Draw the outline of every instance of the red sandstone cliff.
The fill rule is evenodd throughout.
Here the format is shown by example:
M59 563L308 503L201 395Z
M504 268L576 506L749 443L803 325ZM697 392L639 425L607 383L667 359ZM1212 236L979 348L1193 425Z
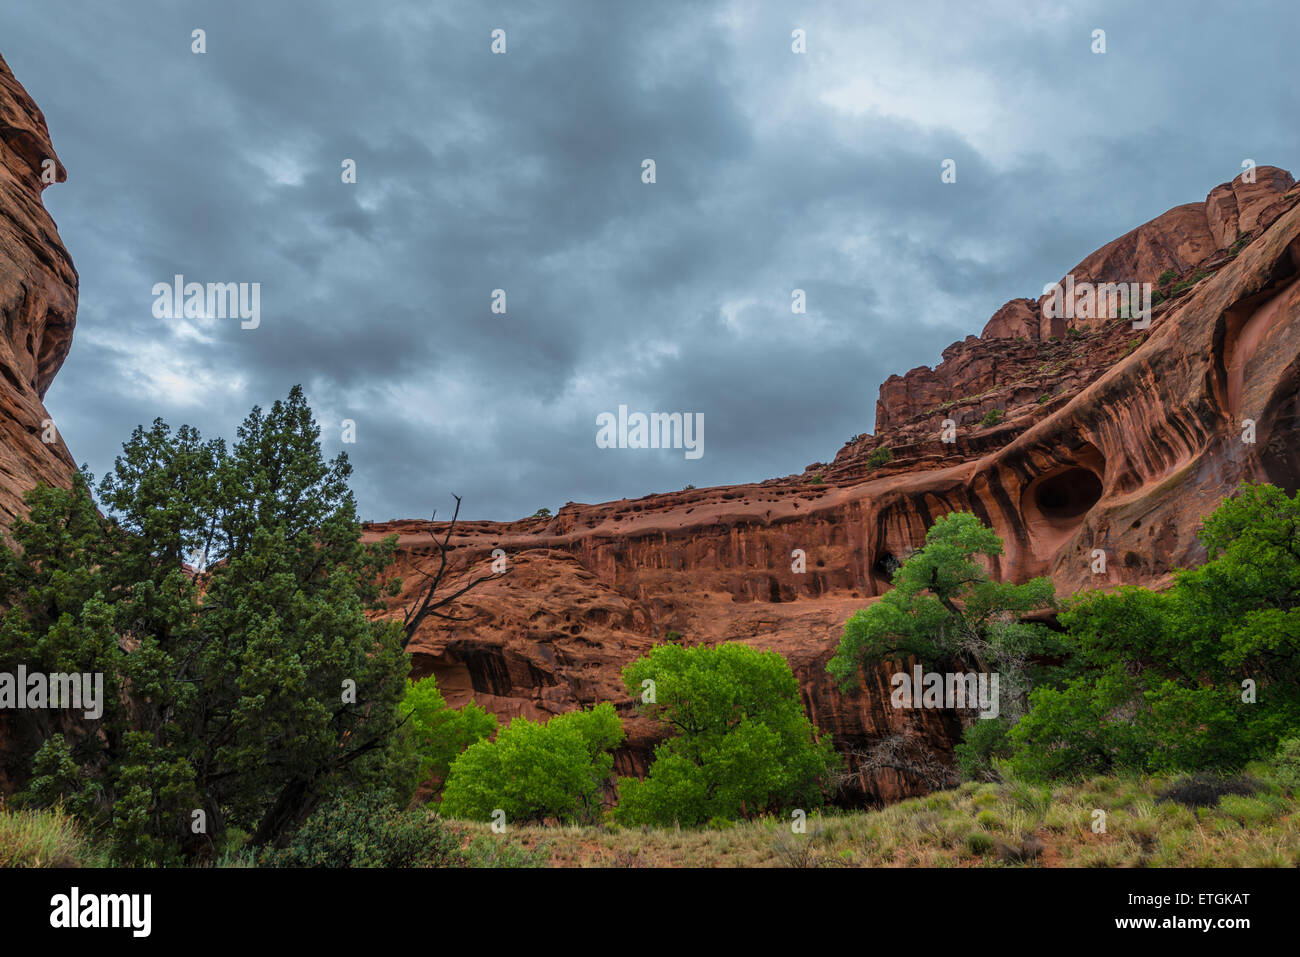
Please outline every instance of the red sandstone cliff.
M425 624L413 643L416 672L436 674L451 704L474 698L501 716L543 716L612 699L631 714L618 671L671 630L694 642L741 641L785 654L798 676L811 718L852 755L888 734L905 734L920 750L948 755L960 729L949 714L891 710L885 669L866 674L856 692L838 693L823 671L848 616L886 588L892 563L920 543L934 518L951 510L971 510L1000 534L1006 546L994 574L1019 581L1050 574L1062 592L1117 583L1159 583L1172 568L1200 560L1197 524L1240 480L1268 480L1294 491L1300 474L1300 451L1295 442L1300 398L1300 189L1283 170L1260 167L1254 184L1237 180L1213 189L1205 201L1178 207L1106 245L1070 271L1076 281L1163 282L1150 327L1138 332L1123 318L1050 319L1035 299L1014 300L997 311L982 333L947 348L939 365L892 377L881 387L876 434L859 437L828 463L811 465L803 474L756 484L684 491L596 505L566 505L553 519L462 524L453 540L459 569L486 572L494 548L505 550L513 572L468 595L459 609L469 622ZM431 559L430 523L406 521L370 525L369 538L399 534L401 567L411 573ZM894 771L860 772L848 799L885 800L926 789L924 781ZM624 773L645 769L656 730L635 719L618 765ZM867 456L880 446L892 449L893 461L872 469ZM1107 554L1106 575L1091 572L1094 548ZM956 442L940 441L945 418L956 426ZM796 548L806 554L806 573L791 570ZM1255 443L1242 441L1244 419L1255 422ZM994 408L1006 416L991 427L979 423Z
M41 402L68 353L75 323L79 277L40 196L50 181L66 181L66 172L53 150L43 115L0 57L0 318L4 322L0 330L0 528L5 528L21 506L22 493L39 482L66 485L76 467Z

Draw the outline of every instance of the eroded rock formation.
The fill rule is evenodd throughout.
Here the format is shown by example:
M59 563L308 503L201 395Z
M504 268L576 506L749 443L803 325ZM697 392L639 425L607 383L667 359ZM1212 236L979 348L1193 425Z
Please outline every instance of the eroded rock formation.
M810 715L851 757L858 774L846 793L849 801L885 801L926 789L920 777L888 769L864 769L857 755L890 734L921 752L947 756L961 729L951 714L890 708L887 669L871 670L851 694L835 689L823 670L850 614L884 591L896 562L920 544L933 519L952 510L971 510L998 532L1006 547L993 573L1017 581L1049 574L1062 592L1123 583L1160 584L1172 569L1201 560L1198 523L1241 480L1268 480L1294 491L1300 471L1296 434L1300 384L1300 189L1284 170L1260 167L1253 184L1239 180L1216 187L1203 202L1177 207L1098 250L1069 272L1075 282L1149 282L1160 286L1149 329L1113 314L1063 319L1046 314L1043 300L1016 299L997 310L982 333L945 349L941 364L892 377L881 386L875 434L857 437L829 463L816 463L801 474L748 485L691 490L596 505L568 504L552 518L462 525L453 541L459 569L485 571L499 547L513 564L512 573L469 594L460 608L469 622L426 623L413 644L417 673L435 673L453 705L473 698L500 715L540 717L610 699L632 714L618 671L673 630L689 642L741 641L785 654L798 676ZM408 521L370 525L367 536L399 535L401 564L412 587L432 555L429 523ZM626 773L645 769L657 730L634 718L618 767ZM1092 572L1094 548L1107 554L1106 574ZM886 446L894 458L873 466L870 455ZM794 571L795 549L806 555L806 571ZM1244 441L1247 419L1253 421L1254 443ZM942 442L945 424L954 428L954 442Z
M53 149L43 115L0 57L0 322L0 500L0 529L6 528L21 506L23 493L40 482L66 485L76 466L41 401L70 349L77 306L78 277L54 223L41 202L42 191L52 182L66 180L66 174Z

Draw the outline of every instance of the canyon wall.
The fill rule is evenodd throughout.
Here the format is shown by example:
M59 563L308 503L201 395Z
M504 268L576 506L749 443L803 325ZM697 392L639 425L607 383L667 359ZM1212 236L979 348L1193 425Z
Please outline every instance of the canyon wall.
M49 184L66 180L67 174L54 152L43 115L0 57L0 322L0 529L6 528L22 506L22 494L40 482L67 485L76 466L41 401L70 349L77 307L78 276L54 223L42 204L42 192Z
M473 698L502 717L545 716L611 699L628 716L629 742L617 758L622 773L644 772L660 731L637 717L618 676L621 668L675 631L688 643L743 642L786 655L798 677L810 716L850 758L849 803L874 803L924 791L932 782L901 767L864 767L863 754L887 737L905 757L949 759L961 729L953 714L889 708L888 668L869 669L848 694L835 688L823 670L849 616L887 588L893 567L923 540L935 518L953 510L972 511L1003 538L1005 551L992 572L1015 582L1047 574L1063 592L1128 583L1161 586L1174 568L1199 562L1198 521L1242 480L1267 480L1294 491L1300 471L1296 434L1300 387L1300 188L1284 170L1260 166L1253 182L1237 180L1212 189L1205 202L1177 207L1106 245L1069 271L1075 283L1148 282L1158 287L1148 329L1109 307L1063 319L1045 308L1047 297L1012 300L995 313L981 333L947 348L939 365L892 377L881 386L875 434L856 437L829 462L810 465L803 473L753 484L689 490L595 505L567 504L555 516L508 523L461 522L452 538L454 566L461 576L489 572L494 548L504 551L511 571L465 596L456 609L466 622L426 621L412 643L416 674L435 674L453 706ZM400 567L411 590L436 556L431 536L442 524L402 521L368 525L368 538L398 535ZM1106 573L1093 573L1096 548L1107 555ZM806 570L795 571L797 549L805 555Z

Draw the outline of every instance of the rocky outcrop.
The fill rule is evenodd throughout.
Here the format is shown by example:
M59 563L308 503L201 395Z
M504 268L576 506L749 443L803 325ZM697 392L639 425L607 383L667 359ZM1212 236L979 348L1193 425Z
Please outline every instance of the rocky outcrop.
M540 717L610 699L632 714L618 671L674 631L686 642L740 641L779 651L792 663L812 720L831 733L857 773L844 795L850 801L876 803L927 789L917 775L864 767L859 754L888 735L925 754L948 756L961 728L952 714L889 708L887 671L871 670L849 694L834 688L823 670L850 614L884 591L896 562L919 545L936 517L953 510L973 511L1006 543L993 574L1017 581L1048 574L1062 592L1125 583L1160 584L1173 569L1204 558L1195 534L1200 520L1241 480L1269 480L1294 492L1300 473L1300 209L1300 190L1286 172L1261 166L1254 184L1237 181L1213 189L1206 202L1178 207L1100 249L1070 271L1076 281L1158 282L1160 301L1146 330L1115 314L1048 322L1041 299L1014 299L995 314L983 332L945 349L940 366L915 370L882 384L875 434L856 437L829 463L757 484L682 491L596 505L568 504L551 519L462 524L453 540L459 573L484 572L500 548L513 570L465 597L458 611L468 622L426 622L412 645L417 673L436 673L453 705L474 697L498 714ZM397 534L401 567L412 589L432 558L428 523L410 521L368 525L368 538ZM618 764L624 773L644 770L658 731L635 720ZM1096 549L1107 557L1105 574L1094 573Z
M42 192L50 183L65 181L67 175L53 149L43 115L0 57L0 327L0 529L6 528L21 506L23 493L40 482L67 485L76 466L41 401L70 349L77 306L78 277L54 223L42 204Z

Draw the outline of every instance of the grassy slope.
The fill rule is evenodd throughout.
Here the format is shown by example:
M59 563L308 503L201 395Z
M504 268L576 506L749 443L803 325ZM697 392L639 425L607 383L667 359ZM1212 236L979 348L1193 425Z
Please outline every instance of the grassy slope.
M478 866L520 866L533 854L554 866L628 867L741 866L979 867L983 866L1218 867L1300 866L1300 799L1274 782L1266 765L1249 769L1262 788L1251 796L1225 795L1215 807L1193 809L1156 799L1175 779L1166 777L1110 776L1049 788L1014 783L970 784L869 812L834 811L809 817L805 834L793 834L788 822L768 818L719 829L512 826L506 835L492 835L489 825L455 820L449 824L479 851L472 856ZM105 860L69 816L58 810L33 812L9 810L0 805L0 867L104 865ZM1094 810L1106 811L1106 832L1093 832Z
M835 812L808 819L806 834L792 834L789 823L771 819L740 823L726 830L624 829L605 827L511 827L504 839L531 849L547 848L552 866L864 866L877 867L954 866L1248 867L1300 865L1300 801L1270 780L1267 767L1250 769L1264 787L1252 796L1225 795L1216 807L1193 809L1156 799L1174 779L1161 777L1100 777L1081 783L1038 788L1014 783L968 784L870 812ZM455 822L454 827L475 835L491 835L487 824ZM1106 811L1106 832L1093 833L1094 809Z

